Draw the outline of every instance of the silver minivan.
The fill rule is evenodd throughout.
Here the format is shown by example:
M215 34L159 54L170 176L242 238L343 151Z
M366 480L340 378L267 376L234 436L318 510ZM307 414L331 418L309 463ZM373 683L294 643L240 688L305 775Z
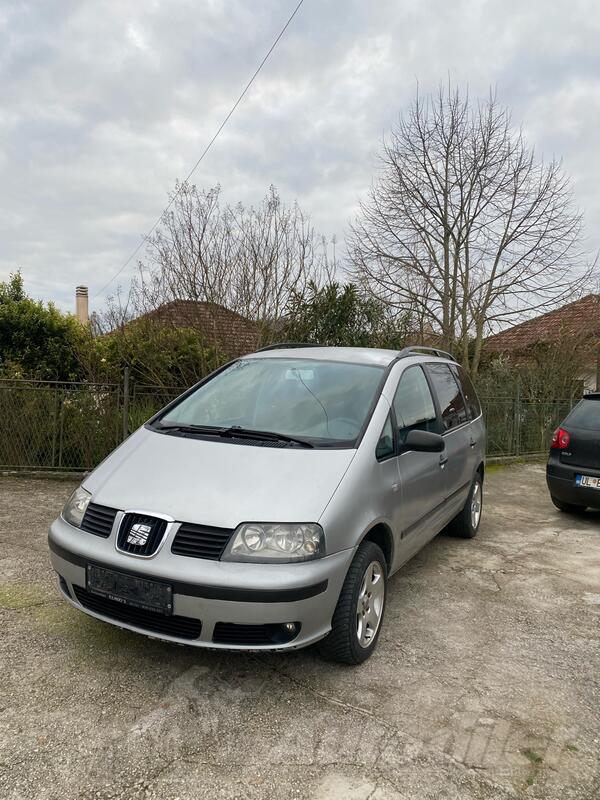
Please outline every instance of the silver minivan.
M289 345L267 348L229 363L180 396L134 433L107 458L77 488L48 532L51 557L63 596L77 608L100 620L165 640L216 649L289 650L317 643L324 657L352 664L363 662L375 649L384 616L389 577L444 528L462 537L474 537L481 521L485 434L480 405L468 375L447 353L422 347L400 350Z

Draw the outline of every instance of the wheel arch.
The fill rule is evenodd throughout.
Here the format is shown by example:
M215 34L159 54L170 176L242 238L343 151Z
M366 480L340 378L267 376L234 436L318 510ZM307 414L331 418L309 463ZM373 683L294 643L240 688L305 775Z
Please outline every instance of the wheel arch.
M383 553L386 561L386 567L388 575L390 573L394 555L394 541L391 529L387 523L380 521L373 524L364 534L359 544L365 541L370 541L379 546Z

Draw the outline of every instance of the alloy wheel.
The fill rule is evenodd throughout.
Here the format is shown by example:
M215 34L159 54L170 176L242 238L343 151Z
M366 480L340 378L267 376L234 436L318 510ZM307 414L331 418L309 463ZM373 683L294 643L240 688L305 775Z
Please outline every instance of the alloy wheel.
M356 620L356 631L359 644L363 648L368 648L375 639L382 616L385 597L385 580L382 565L376 561L371 561L364 574L358 598Z

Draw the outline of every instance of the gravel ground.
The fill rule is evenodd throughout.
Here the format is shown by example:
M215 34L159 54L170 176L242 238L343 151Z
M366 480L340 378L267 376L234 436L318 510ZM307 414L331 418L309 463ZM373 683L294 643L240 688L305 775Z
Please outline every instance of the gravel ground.
M323 663L312 650L284 655L225 654L167 645L95 621L69 607L57 594L47 552L45 531L74 484L46 479L0 478L0 798L27 798L162 798L338 798L342 800L513 798L600 799L600 513L578 518L561 515L549 502L541 465L491 469L486 481L484 521L478 538L467 542L440 536L391 580L385 625L376 655L357 669Z

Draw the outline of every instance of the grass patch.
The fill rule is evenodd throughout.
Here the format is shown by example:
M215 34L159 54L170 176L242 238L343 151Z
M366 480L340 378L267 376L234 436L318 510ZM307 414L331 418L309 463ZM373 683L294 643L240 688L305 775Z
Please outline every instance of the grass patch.
M532 764L537 765L541 764L543 761L543 757L533 750L529 748L521 750L522 755L524 755Z
M42 587L36 584L6 583L8 584L0 584L0 607L13 610L24 609L34 606L39 606L48 600L48 596L44 591Z
M568 743L566 746L566 749L571 752L578 752L579 748L576 745Z
M486 464L485 471L486 474L494 473L499 472L505 469L510 465L502 463L495 463L493 464Z
M533 749L529 748L521 749L521 753L530 763L529 774L526 780L526 786L530 787L535 783L543 761L543 757Z

